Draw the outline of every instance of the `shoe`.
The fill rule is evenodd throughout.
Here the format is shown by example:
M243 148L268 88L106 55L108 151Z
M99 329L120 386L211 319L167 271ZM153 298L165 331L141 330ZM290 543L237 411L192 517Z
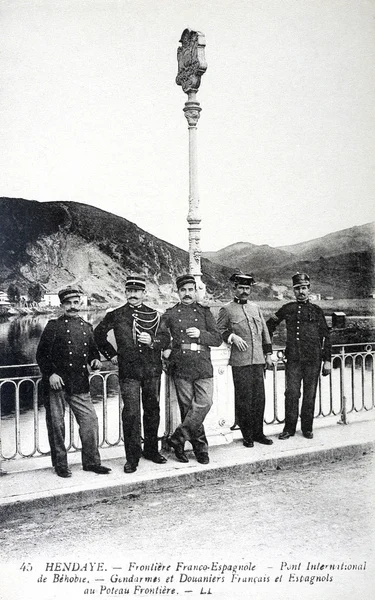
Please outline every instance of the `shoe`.
M313 432L309 431L305 432L302 432L302 434L305 438L309 439L313 439Z
M97 474L107 474L111 472L111 468L106 467L101 465L93 465L91 466L87 466L83 467L84 472L85 471L89 471L93 472Z
M127 461L124 466L124 472L128 474L135 472L137 469L138 464L135 464L131 462Z
M254 447L254 443L253 440L243 440L243 445L248 448L250 448Z
M176 458L181 462L186 463L190 462L184 450L184 448L182 444L178 442L176 442L170 438L167 441L168 446L174 450Z
M157 464L164 464L168 461L167 460L164 456L157 452L153 454L143 453L143 458L144 458L153 462Z
M58 476L64 478L68 478L72 476L72 472L67 468L63 468L55 467L55 471Z
M254 441L255 441L258 443L265 445L271 445L273 444L273 440L270 439L265 436L261 436L259 437L254 437Z
M288 439L294 435L286 431L283 431L283 432L279 434L278 439L283 440L284 440Z
M201 464L209 464L210 461L209 456L207 453L203 453L196 455L197 462Z

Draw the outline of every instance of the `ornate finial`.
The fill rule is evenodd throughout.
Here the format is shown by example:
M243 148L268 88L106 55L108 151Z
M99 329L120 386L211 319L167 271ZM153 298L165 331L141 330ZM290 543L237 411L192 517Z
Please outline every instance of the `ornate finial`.
M205 46L205 36L200 32L196 32L189 29L185 29L182 34L180 41L182 45L177 49L178 69L178 73L176 79L176 83L182 86L184 93L189 93L198 91L201 81L201 77L207 68L204 52Z

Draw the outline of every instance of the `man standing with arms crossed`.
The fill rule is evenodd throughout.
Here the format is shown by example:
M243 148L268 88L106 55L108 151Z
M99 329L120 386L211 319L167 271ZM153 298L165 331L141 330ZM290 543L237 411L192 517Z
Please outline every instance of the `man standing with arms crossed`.
M234 294L235 299L220 309L218 320L218 326L225 342L231 344L231 350L229 362L231 366L235 391L235 415L242 433L244 447L254 447L254 441L266 445L270 445L274 442L263 434L263 428L265 404L264 373L265 366L273 367L271 358L272 350L270 337L261 311L255 303L248 301L254 280L252 276L238 273L231 276L230 280L233 284Z
M222 342L215 320L209 308L196 302L197 289L194 275L187 274L176 278L176 283L180 302L166 311L161 320L160 335L163 339L163 346L166 347L171 339L170 372L174 380L181 417L181 423L166 442L174 449L177 460L185 463L189 461L184 448L185 442L189 441L192 445L197 461L202 464L209 464L208 444L204 428L203 422L212 405L213 389L213 369L210 356L210 346L220 346Z
M321 308L309 301L310 287L310 277L305 273L297 273L292 278L293 289L296 300L283 306L266 322L272 337L276 328L282 321L286 321L287 338L285 355L286 359L285 418L284 431L279 435L279 439L284 440L295 435L299 409L299 401L301 390L301 385L303 381L303 396L301 410L301 428L303 436L308 439L313 439L313 423L315 400L321 365L323 360L323 375L328 375L331 370L331 349L330 332Z
M72 474L68 467L64 424L65 402L71 407L79 426L79 432L82 444L82 460L83 470L103 474L109 473L112 469L102 466L98 449L99 441L97 414L90 398L89 385L89 377L87 365L96 370L100 369L99 352L94 340L92 326L80 317L79 312L81 308L81 291L74 287L68 287L58 293L64 313L61 317L48 321L38 345L36 359L42 373L44 389L46 393L46 416L48 436L51 450L51 459L57 475L64 478L70 477Z
M146 282L142 275L127 276L125 287L127 303L121 307L108 313L94 330L95 339L103 356L119 367L119 383L123 402L122 419L126 460L123 471L128 474L135 472L142 454L141 443L141 422L140 399L142 391L144 443L143 457L157 464L164 464L167 459L158 452L158 431L160 420L159 400L160 380L162 370L160 341L157 334L160 318L159 313L143 303L146 293ZM109 330L113 330L117 346L117 351L107 339Z

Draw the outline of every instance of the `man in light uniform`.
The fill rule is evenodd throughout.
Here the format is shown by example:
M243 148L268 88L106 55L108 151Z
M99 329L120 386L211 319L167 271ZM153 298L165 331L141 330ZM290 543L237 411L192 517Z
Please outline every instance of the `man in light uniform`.
M236 272L229 280L233 283L234 299L219 310L218 325L225 342L231 344L231 350L229 363L232 368L233 379L235 391L235 415L243 437L243 443L245 447L254 447L254 441L268 446L274 442L263 434L263 428L265 404L264 373L265 366L272 368L273 364L271 359L272 349L270 337L261 311L255 303L249 301L251 287L254 283L253 276Z

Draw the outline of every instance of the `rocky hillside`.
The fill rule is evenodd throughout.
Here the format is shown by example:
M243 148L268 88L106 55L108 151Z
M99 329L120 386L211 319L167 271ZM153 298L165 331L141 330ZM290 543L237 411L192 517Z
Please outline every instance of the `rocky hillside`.
M73 202L60 202L42 203L22 199L0 198L0 288L6 291L10 283L16 284L22 293L26 293L30 284L38 282L49 292L55 292L64 285L75 283L80 285L94 301L115 304L124 299L124 279L131 272L143 272L149 281L149 297L157 301L169 300L175 276L186 271L188 263L188 253L149 234L130 221L91 206ZM215 296L220 295L227 289L231 270L203 259L202 264L203 279L207 286L207 290Z

